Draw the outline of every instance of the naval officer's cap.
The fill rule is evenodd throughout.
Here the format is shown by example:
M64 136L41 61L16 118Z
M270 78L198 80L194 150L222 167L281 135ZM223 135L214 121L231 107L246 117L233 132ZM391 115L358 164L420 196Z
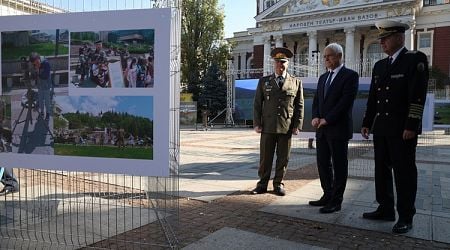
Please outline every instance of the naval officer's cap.
M375 23L375 25L379 31L378 38L379 39L384 38L396 33L403 33L410 28L408 24L402 23L397 21L387 20L382 20Z
M271 52L271 56L274 60L278 61L282 61L284 62L289 61L289 57L290 59L293 55L293 54L288 48L280 47L276 47L278 48L274 48Z

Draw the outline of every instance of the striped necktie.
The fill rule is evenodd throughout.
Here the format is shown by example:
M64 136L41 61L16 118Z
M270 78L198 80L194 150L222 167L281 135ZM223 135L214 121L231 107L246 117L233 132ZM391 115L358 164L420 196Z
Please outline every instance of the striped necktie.
M329 88L331 84L331 80L334 72L332 71L331 71L328 76L327 80L325 84L324 92L324 96L326 96Z
M284 78L282 76L278 76L277 79L277 83L280 89L282 89L284 82Z

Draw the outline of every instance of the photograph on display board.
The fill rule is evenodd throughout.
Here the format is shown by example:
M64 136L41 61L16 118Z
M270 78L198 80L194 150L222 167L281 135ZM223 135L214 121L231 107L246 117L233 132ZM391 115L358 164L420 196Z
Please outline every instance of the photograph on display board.
M45 88L49 88L55 92L67 91L68 81L68 75L69 33L67 29L54 29L52 30L39 30L13 31L1 32L2 90L2 95L22 95L30 89L34 91ZM42 86L46 84L50 86Z
M70 71L71 87L80 88L152 88L154 85L154 43L155 37L153 29L142 29L138 30L130 30L75 32L70 32Z
M74 156L118 158L153 160L153 96L60 96L55 98L55 107L54 111L55 117L54 129L55 143L54 149L55 155Z
M180 102L180 113L179 117L181 126L195 126L197 119L197 102Z
M10 96L0 96L0 153L5 153L12 152L12 148L11 145L12 141L11 126L11 100Z
M10 96L10 117L11 127L8 145L11 152L17 153L53 155L53 137L52 133L53 119L52 108L54 95L67 95L68 77L68 43L69 33L67 29L55 29L53 30L34 30L1 32L2 46L1 54L2 64L2 95Z

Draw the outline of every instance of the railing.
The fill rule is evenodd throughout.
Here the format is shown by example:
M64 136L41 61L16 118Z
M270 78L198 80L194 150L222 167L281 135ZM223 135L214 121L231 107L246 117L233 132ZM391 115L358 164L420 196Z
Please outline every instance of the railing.
M424 0L423 3L424 6L432 6L439 5L450 4L450 0Z
M430 93L434 94L435 101L436 100L446 101L450 102L450 88L448 87L445 89L428 89L428 93Z

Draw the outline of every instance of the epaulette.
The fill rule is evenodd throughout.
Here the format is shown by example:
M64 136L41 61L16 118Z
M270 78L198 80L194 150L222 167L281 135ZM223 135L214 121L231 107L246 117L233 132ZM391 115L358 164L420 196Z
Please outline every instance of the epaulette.
M418 56L418 58L422 58L425 57L426 59L426 55L422 52L417 50L410 50L408 51L404 54L414 56Z
M272 78L272 75L266 75L268 76L263 76L263 81L264 81L266 85L268 85Z

